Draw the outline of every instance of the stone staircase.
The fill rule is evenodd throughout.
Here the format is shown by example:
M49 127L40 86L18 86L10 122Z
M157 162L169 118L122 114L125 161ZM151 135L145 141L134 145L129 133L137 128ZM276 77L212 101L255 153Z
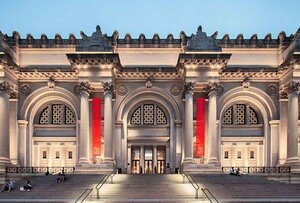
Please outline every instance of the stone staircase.
M190 183L183 183L183 179L181 175L177 174L152 174L148 175L144 174L135 175L123 174L116 174L111 185L110 183L104 185L99 191L100 199L97 199L97 192L95 189L92 193L88 198L89 201L114 202L207 202L202 194L201 190L199 190L199 198L195 200L195 190Z
M84 190L89 188L93 189L91 193L84 202L105 202L109 203L114 202L180 202L184 203L193 202L207 202L202 195L201 190L199 190L199 199L195 199L195 189L188 183L183 184L182 176L178 174L163 174L165 175L155 174L148 175L140 174L136 175L124 174L116 174L113 179L113 183L110 183L110 177L99 191L100 199L97 199L97 190L94 188L103 176L104 175L83 175L73 174L71 175L67 175L67 180L63 183L56 183L57 176L35 176L29 178L33 185L33 189L28 192L19 191L19 189L23 184L23 177L13 177L16 189L10 193L6 192L0 193L0 202L74 202L81 195Z

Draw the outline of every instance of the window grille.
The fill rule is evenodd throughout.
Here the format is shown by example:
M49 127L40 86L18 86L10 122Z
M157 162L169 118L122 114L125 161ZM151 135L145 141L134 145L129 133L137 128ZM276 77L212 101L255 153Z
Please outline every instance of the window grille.
M69 125L75 125L75 116L72 110L66 106L65 106L61 104L53 104L48 106L41 112L39 119L39 124L47 125L48 124L60 125L64 124Z
M135 125L166 125L167 123L167 118L164 111L158 106L154 104L143 104L140 106L135 110L134 111L130 119L130 124Z
M259 122L257 114L254 109L247 105L241 104L237 104L228 108L225 112L222 118L222 124L227 125L244 125L248 124L249 125L259 124Z

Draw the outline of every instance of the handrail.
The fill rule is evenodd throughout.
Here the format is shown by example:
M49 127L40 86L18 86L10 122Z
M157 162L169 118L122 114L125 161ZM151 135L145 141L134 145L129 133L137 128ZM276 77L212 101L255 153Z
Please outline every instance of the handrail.
M77 202L79 203L79 200L80 202L81 203L84 201L85 201L85 200L92 191L94 189L90 188L88 188L83 191L83 192L77 199L74 203L78 203ZM80 199L83 197L84 198L80 201Z
M185 178L186 176L192 186L194 187L195 191L195 198L198 199L198 192L200 188L200 187L193 177L191 175L187 174L182 170L180 170L180 174L182 175L183 179L183 183L185 182Z
M110 176L111 178L111 185L113 182L113 178L114 176L118 171L117 167L111 174Z
M219 202L215 197L210 191L208 188L201 188L202 191L207 198L211 203L213 203L213 202L209 196L207 195L205 191L207 191L213 199L214 201L215 199L216 203L220 203Z
M106 182L109 177L111 177L111 183L113 183L113 177L118 171L118 169L116 169L109 174L107 174L104 176L102 178L95 187L95 188L97 191L97 199L100 199L100 196L99 191Z

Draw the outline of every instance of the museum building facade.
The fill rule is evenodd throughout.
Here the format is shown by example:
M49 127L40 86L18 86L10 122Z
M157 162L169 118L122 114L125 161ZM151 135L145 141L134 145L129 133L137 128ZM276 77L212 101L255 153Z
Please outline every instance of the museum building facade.
M85 172L111 171L115 166L128 173L168 173L182 167L186 172L217 171L223 166L292 166L293 173L299 171L299 127L300 57L300 30L288 37L283 31L275 38L268 34L260 40L255 33L250 39L245 39L241 33L235 38L230 38L227 34L217 39L217 31L210 37L199 27L196 33L188 36L182 31L177 39L171 34L162 40L157 33L149 40L142 33L138 39L133 39L129 33L122 40L116 31L109 37L97 26L95 31L90 37L81 31L81 40L70 34L68 39L64 39L58 34L51 40L44 34L37 40L30 33L23 40L17 31L10 36L0 33L0 167L3 172L6 166L76 167L76 171Z

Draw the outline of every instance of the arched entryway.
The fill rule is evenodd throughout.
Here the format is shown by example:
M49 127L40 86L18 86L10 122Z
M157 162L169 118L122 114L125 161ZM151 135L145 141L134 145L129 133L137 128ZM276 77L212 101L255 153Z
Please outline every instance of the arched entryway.
M120 134L124 137L121 141L122 145L122 152L118 153L118 149L116 149L116 154L121 154L123 162L123 167L127 169L127 172L138 173L165 173L173 170L180 165L181 157L181 124L180 113L177 102L166 92L158 88L155 87L150 90L138 89L129 94L121 103L117 114L117 118L120 122ZM118 162L118 157L116 157L117 161Z
M221 164L224 166L266 166L273 165L271 150L271 129L269 122L275 120L277 115L277 111L274 103L269 95L257 88L253 87L246 88L238 87L229 91L221 97L218 103L219 110L218 108L219 126L219 135L220 149L219 153Z

